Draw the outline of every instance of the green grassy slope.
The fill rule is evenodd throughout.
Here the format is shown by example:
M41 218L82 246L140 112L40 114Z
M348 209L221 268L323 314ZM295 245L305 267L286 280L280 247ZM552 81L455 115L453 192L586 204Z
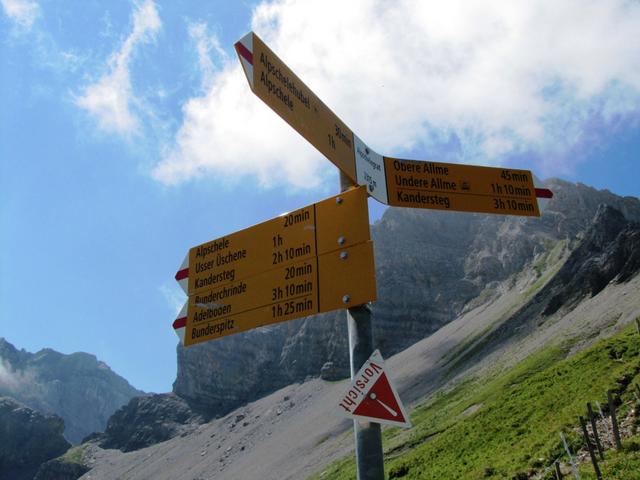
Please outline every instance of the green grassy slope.
M586 402L606 404L606 393L609 388L620 395L622 400L619 416L627 415L630 405L638 406L630 386L640 382L640 337L632 327L585 350L565 359L569 346L544 348L522 362L506 374L489 378L469 380L419 406L411 415L414 427L410 430L388 429L384 430L385 464L388 478L419 479L478 479L487 478L526 479L537 473L540 478L555 478L549 468L557 457L565 464L567 460L558 432L564 431L575 452L583 442L577 430L579 415L586 415ZM607 450L606 461L601 467L607 479L640 479L640 453L635 451L640 439L637 435L625 441L626 451L619 454ZM349 457L332 465L313 479L352 479L356 477L353 457ZM581 466L584 478L591 478L592 466L586 464Z

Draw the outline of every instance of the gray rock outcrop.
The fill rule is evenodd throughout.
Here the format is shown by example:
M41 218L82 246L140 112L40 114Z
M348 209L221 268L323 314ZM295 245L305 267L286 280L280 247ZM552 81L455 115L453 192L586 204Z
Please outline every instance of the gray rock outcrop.
M584 300L595 296L611 283L623 283L640 274L640 223L627 220L622 212L610 206L601 204L588 229L584 233L583 238L551 280L529 301L515 312L504 322L479 341L456 362L469 364L480 360L490 353L499 349L503 343L509 341L516 336L522 337L544 323L547 318L557 313L566 314Z
M53 459L42 464L38 470L33 480L76 480L82 476L85 473L90 470L88 467L80 463L66 462L60 459Z
M106 430L103 434L93 435L89 438L104 448L116 448L125 452L135 450L167 440L181 434L187 434L205 421L204 417L193 411L185 401L173 394L157 394L147 396L135 397L126 405L122 407L112 415L108 422Z
M619 210L602 204L596 214L591 225L580 244L572 253L561 269L540 296L545 295L550 298L542 314L546 316L553 314L561 307L569 308L586 296L595 296L612 281L625 282L640 271L640 223L628 221Z
M0 397L0 480L31 480L41 464L64 453L70 446L63 436L64 422L58 415L43 415L9 398Z

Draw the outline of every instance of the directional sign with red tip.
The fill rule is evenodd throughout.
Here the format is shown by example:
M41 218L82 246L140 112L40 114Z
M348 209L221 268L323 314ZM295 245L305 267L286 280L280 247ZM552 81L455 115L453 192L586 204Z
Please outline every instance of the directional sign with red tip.
M252 276L238 279L233 283L191 295L173 323L174 330L185 347L264 326L373 301L376 297L373 246L371 240L349 247L298 262L286 264Z
M231 284L239 280L296 262L312 259L327 253L369 241L370 237L366 187L352 189L326 199L253 226L207 242L190 249L174 277L186 293L190 295Z
M343 395L339 403L339 414L355 419L410 428L411 426L410 420L400 399L397 392L391 383L384 369L384 362L379 350L376 350L353 378L352 383Z
M543 198L548 199L553 198L553 193L551 190L544 188L535 188L535 193L537 198Z
M400 159L383 156L366 145L255 33L250 32L234 45L252 92L340 169L355 184L366 185L369 195L384 204L403 207L527 216L540 216L537 198L549 198L553 195L548 189L534 189L533 176L529 170L523 170Z
M376 300L374 256L370 237L366 187L356 187L324 200L242 230L191 248L174 277L190 297L172 325L183 346L189 346L267 325L366 303Z

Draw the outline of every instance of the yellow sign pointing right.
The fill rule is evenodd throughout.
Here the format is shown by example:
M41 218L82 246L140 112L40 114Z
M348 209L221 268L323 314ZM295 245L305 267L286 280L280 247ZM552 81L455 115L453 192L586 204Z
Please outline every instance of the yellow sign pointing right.
M537 197L552 197L550 190L534 188L532 172L525 170L509 169L397 159L383 156L372 150L339 119L293 72L289 67L272 52L258 36L251 32L235 44L240 61L253 92L341 170L355 184L367 186L368 194L384 204L404 207L531 216L539 216Z
M531 172L524 170L507 169L456 164L405 160L384 157L388 198L388 204L393 206L474 212L536 216L540 215L536 198L536 193Z

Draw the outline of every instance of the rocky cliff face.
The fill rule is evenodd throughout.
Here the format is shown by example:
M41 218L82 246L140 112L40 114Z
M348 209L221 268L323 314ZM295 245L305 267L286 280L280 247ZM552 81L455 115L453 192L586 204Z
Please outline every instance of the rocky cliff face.
M89 470L90 468L80 463L66 462L60 459L53 459L42 464L38 470L33 480L76 480Z
M169 439L179 435L188 434L205 421L204 417L194 412L184 400L173 394L158 394L149 396L135 397L125 406L116 411L109 420L105 433L92 436L91 440L96 441L102 448L116 448L125 452L140 449Z
M75 444L91 432L103 431L111 414L133 397L143 393L135 389L103 363L98 361L95 356L85 353L77 353L65 355L50 349L44 349L34 354L16 348L4 339L0 337L0 395L11 397L40 412L58 414L64 421L66 438Z
M555 193L541 218L530 218L390 208L372 228L375 252L378 289L378 301L373 305L374 339L385 357L399 351L434 332L474 304L499 293L499 285L559 246L569 251L577 247L590 226L601 204L612 206L623 220L640 221L640 201L631 197L622 198L611 193L558 180L549 180L546 185ZM222 415L237 406L283 386L324 372L332 378L348 377L347 333L344 312L339 311L255 330L186 349L178 346L178 373L173 392L200 408L207 409L213 415Z
M38 469L41 463L63 454L70 446L63 436L64 424L63 420L55 415L43 415L9 398L0 397L0 480L31 480Z
M542 315L547 316L553 314L560 308L570 308L586 296L595 296L611 282L625 282L640 271L640 224L628 221L619 210L605 205L601 205L579 246L573 251L570 257L540 296L547 297L548 301Z
M617 284L626 282L640 274L640 223L627 220L622 212L610 206L601 204L587 230L580 235L582 239L553 277L529 300L497 327L479 339L456 361L461 364L471 364L500 349L502 345L516 337L523 337L542 325L553 315L564 316L585 300L595 296L611 284Z

